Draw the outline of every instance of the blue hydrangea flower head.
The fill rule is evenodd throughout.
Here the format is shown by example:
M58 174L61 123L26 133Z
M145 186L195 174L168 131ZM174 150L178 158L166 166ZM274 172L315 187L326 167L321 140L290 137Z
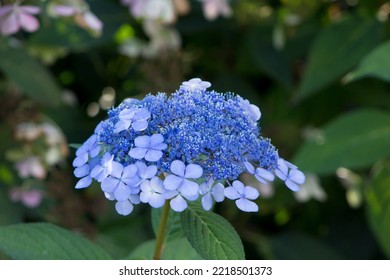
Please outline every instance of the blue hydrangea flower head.
M178 90L170 94L160 93L156 95L149 94L141 100L128 98L115 108L109 110L107 119L99 123L93 134L76 152L76 157L73 163L75 176L80 179L75 188L86 188L95 180L100 184L105 196L109 200L116 201L115 208L120 215L128 215L133 211L134 205L143 203L155 208L161 207L168 201L174 211L180 212L186 209L189 201L199 200L205 210L211 210L214 203L220 203L226 198L234 201L240 210L248 212L258 212L258 206L255 201L259 196L258 190L240 181L241 175L248 174L263 184L271 183L277 177L283 181L289 189L296 191L305 180L305 176L296 166L280 158L277 151L268 138L263 137L260 132L261 111L257 106L233 93L220 93L210 90L211 83L195 78L182 83Z

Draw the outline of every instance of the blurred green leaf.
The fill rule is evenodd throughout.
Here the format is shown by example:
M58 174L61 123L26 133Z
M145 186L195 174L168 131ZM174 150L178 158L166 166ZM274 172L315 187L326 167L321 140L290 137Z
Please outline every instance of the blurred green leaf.
M372 109L362 109L341 116L324 127L322 130L318 131L311 141L308 141L302 146L293 160L294 164L297 164L303 171L321 174L327 174L335 172L337 168L341 167L352 168L363 168L369 166L376 161L390 155L390 113Z
M186 238L182 238L173 240L165 244L163 254L161 259L166 260L200 260L201 258L192 247ZM154 250L155 240L151 240L142 244L133 251L126 259L145 259L150 260L153 258L153 254Z
M381 41L382 35L383 25L374 19L369 21L354 19L348 19L322 30L312 45L304 75L297 93L297 98L301 99L313 94L334 82L345 74L361 60L361 58L374 48Z
M37 101L48 106L52 106L59 105L61 101L61 92L59 86L57 85L50 72L31 57L23 50L21 49L2 47L0 50L0 68L9 79L13 82L26 94Z
M15 203L13 203L8 199L7 194L5 191L0 191L0 225L5 225L22 222L22 216L20 207ZM0 187L2 187L2 185L0 182Z
M170 210L167 223L165 236L167 241L183 237L184 235L180 220L180 214L176 212ZM153 230L156 236L157 236L158 228L159 228L160 220L162 212L162 208L152 208L151 213L151 218Z
M229 222L222 217L212 212L206 211L199 206L191 203L187 209L181 213L181 220L184 231L188 239L191 244L203 259L234 260L245 259L245 255L243 246L239 236Z
M382 248L388 257L390 257L390 222L390 166L388 165L386 166L382 166L377 170L372 181L369 185L366 192L366 200L367 204L366 210L369 223L372 229Z
M26 224L19 224L0 227L0 250L7 255L14 259L23 260L29 259L34 260L84 260L89 259L91 260L100 259L104 260L111 259L110 255L97 245L86 239L72 232L51 224L45 223L28 223Z
M366 77L373 77L385 80L390 82L390 41L386 41L377 47L366 56L364 58L360 63L355 71L348 75L347 80L349 82Z
M268 247L272 254L273 259L294 260L322 260L343 259L343 256L330 246L308 235L298 232L290 231L285 233L284 233L271 237L268 242L269 242Z

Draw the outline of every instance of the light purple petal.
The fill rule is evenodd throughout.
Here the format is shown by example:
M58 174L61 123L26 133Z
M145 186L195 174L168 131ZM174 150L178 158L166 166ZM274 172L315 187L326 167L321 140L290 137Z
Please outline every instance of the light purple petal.
M204 210L209 211L211 208L213 203L212 198L210 193L207 193L207 194L203 196L201 200L202 206Z
M141 108L141 109L136 110L134 117L134 120L138 121L141 120L145 120L151 117L151 115L149 111L145 108Z
M101 31L103 27L103 23L101 22L99 18L97 18L94 14L89 11L88 11L84 13L83 17L86 24L90 29L97 31Z
M122 164L118 162L114 161L112 163L112 170L110 175L117 178L121 178L122 177L122 173L124 168Z
M134 147L136 148L132 148L129 152L129 155L133 158L137 159L141 159L145 157L145 155L148 150L147 148L142 148Z
M79 156L78 156L74 159L72 164L74 167L78 167L82 166L86 164L88 160L88 154L83 154Z
M136 176L137 174L137 166L133 164L131 164L125 167L124 168L122 174L123 172L122 179L127 178L131 178Z
M288 178L298 184L303 184L305 181L305 177L304 173L299 170L296 169L290 170Z
M89 176L87 176L83 178L78 181L75 187L76 189L80 189L88 187L92 182L92 178Z
M201 177L203 173L203 171L202 167L196 164L189 164L185 169L185 178L187 178L196 179Z
M77 178L81 178L84 177L89 174L90 170L89 166L90 165L86 164L85 165L78 167L74 170L74 174Z
M0 25L1 31L1 33L4 35L10 35L19 31L20 27L20 23L19 22L16 14L12 13L11 14L7 16L4 20L1 21L1 27Z
M156 150L163 150L167 148L167 144L163 143L161 143L157 144L150 147Z
M134 130L135 131L141 131L145 130L148 126L148 122L145 120L138 120L133 122L132 127Z
M133 195L135 194L131 195L130 195L129 199L132 204L138 204L140 203L140 199L139 195Z
M114 195L113 194L113 193L104 192L104 194L106 198L107 199L111 201L114 201L115 199Z
M62 16L72 16L77 11L74 7L62 5L57 5L53 7L53 11L55 15Z
M170 175L167 176L164 181L164 185L165 189L170 190L175 190L179 188L183 183L184 179L175 175L170 174Z
M288 171L289 167L287 166L286 161L282 159L278 159L277 164L278 162L278 166L277 170L280 170L281 173L287 175L288 173Z
M141 178L146 179L150 179L154 177L157 173L157 167L154 165L149 165L151 166L147 166L147 168L142 171L138 170L138 174L139 174Z
M170 201L170 205L173 210L177 212L181 212L185 210L186 209L188 205L185 199L180 195L179 195Z
M283 172L278 169L275 170L275 175L280 179L284 181L287 179L287 175L283 173Z
M123 215L125 216L130 214L133 210L133 205L129 202L131 201L125 200L127 201L116 202L115 207L116 211L121 215Z
M89 153L91 157L95 157L99 154L100 150L100 146L96 143L95 145L91 147Z
M103 172L104 170L104 168L100 165L98 165L94 167L91 171L91 177L95 179L99 182L100 182L105 178L109 175L107 173L105 177Z
M205 195L206 194L210 191L210 187L208 182L203 182L205 183L200 184L199 188L199 192L201 195Z
M163 193L165 194L163 194L166 199L170 199L177 196L178 195L180 194L175 190L171 190L173 191L167 191Z
M185 179L184 179L179 191L185 198L193 197L199 194L199 185L195 182Z
M156 162L161 159L161 158L163 155L164 154L160 151L156 150L148 150L145 155L145 160L149 161L150 162Z
M12 12L13 7L12 3L11 5L5 5L1 7L0 8L0 17L10 12L11 10Z
M213 197L216 202L222 202L224 200L225 196L224 191L225 187L220 183L217 183L213 188L211 192L211 193Z
M259 196L259 191L256 189L252 187L248 186L244 189L245 198L253 200L258 198Z
M26 6L21 6L19 7L20 11L24 12L22 13L35 14L39 14L41 10L40 7L28 5L24 5Z
M236 200L236 204L239 209L246 212L257 212L258 210L258 205L255 203L249 200L241 198L241 199Z
M142 135L144 136L137 136L139 137L135 138L134 143L136 147L145 148L149 148L151 141L151 137L146 135Z
M240 198L241 196L234 187L228 187L224 189L224 195L228 198L232 200L234 200Z
M28 32L34 32L39 29L39 22L35 17L28 14L19 14L19 20L21 28Z
M160 193L164 193L165 191L163 184L163 181L161 179L157 177L153 177L150 181L150 185L154 192Z
M272 181L274 180L274 176L273 173L263 168L258 167L256 170L255 176L256 178L259 177L268 181Z
M124 201L128 199L131 193L130 192L130 188L122 182L119 182L119 183L114 192L113 191L114 196L117 201Z
M101 183L101 188L104 192L113 193L117 187L120 181L118 179L111 177L106 177Z
M183 162L179 160L176 160L171 163L170 169L172 173L181 177L184 177L185 172L186 168L184 163Z
M119 114L119 116L118 114L120 120L129 120L129 121L133 119L135 115L136 111L136 109L123 109Z

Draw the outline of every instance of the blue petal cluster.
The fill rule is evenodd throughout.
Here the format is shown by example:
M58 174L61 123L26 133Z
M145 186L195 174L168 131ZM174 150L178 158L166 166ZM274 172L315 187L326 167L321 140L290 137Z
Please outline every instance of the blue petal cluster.
M247 212L258 212L258 206L254 201L259 195L258 190L241 182L239 178L244 173L249 173L261 183L273 182L275 176L284 181L289 189L296 191L305 180L305 175L292 164L280 158L275 148L268 139L261 136L259 122L261 115L259 108L241 97L232 93L220 93L209 90L211 83L195 78L183 83L178 90L169 96L164 93L153 95L149 94L141 100L127 99L107 113L109 118L99 123L93 134L76 152L76 157L73 162L75 176L80 179L75 188L86 188L91 184L93 179L99 182L107 199L116 201L115 208L120 215L127 215L131 213L135 204L145 203L159 209L167 200L174 211L181 212L187 208L187 202L200 199L204 210L210 210L214 202L221 202L226 198L234 200L238 208Z

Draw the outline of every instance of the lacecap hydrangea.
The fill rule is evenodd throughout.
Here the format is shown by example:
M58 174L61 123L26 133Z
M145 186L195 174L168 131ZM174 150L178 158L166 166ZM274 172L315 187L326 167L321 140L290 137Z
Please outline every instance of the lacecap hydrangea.
M187 208L188 202L200 199L202 206L205 210L210 210L215 202L222 202L225 198L234 200L240 210L248 212L258 212L258 205L254 202L259 196L259 192L256 188L246 185L239 179L241 174L248 173L262 183L266 184L274 180L275 175L285 182L286 186L295 192L305 180L305 175L294 165L280 158L276 149L267 138L261 137L259 122L261 115L259 108L241 97L232 93L219 93L208 89L211 83L195 78L183 83L175 93L168 95L164 93L150 94L140 100L130 98L123 101L119 106L108 111L108 119L99 123L94 132L76 151L76 157L73 162L75 176L81 179L76 184L77 189L86 188L95 180L99 183L106 198L115 202L116 211L122 215L129 215L136 204L144 203L156 208L162 207L167 201L175 212L181 212Z

